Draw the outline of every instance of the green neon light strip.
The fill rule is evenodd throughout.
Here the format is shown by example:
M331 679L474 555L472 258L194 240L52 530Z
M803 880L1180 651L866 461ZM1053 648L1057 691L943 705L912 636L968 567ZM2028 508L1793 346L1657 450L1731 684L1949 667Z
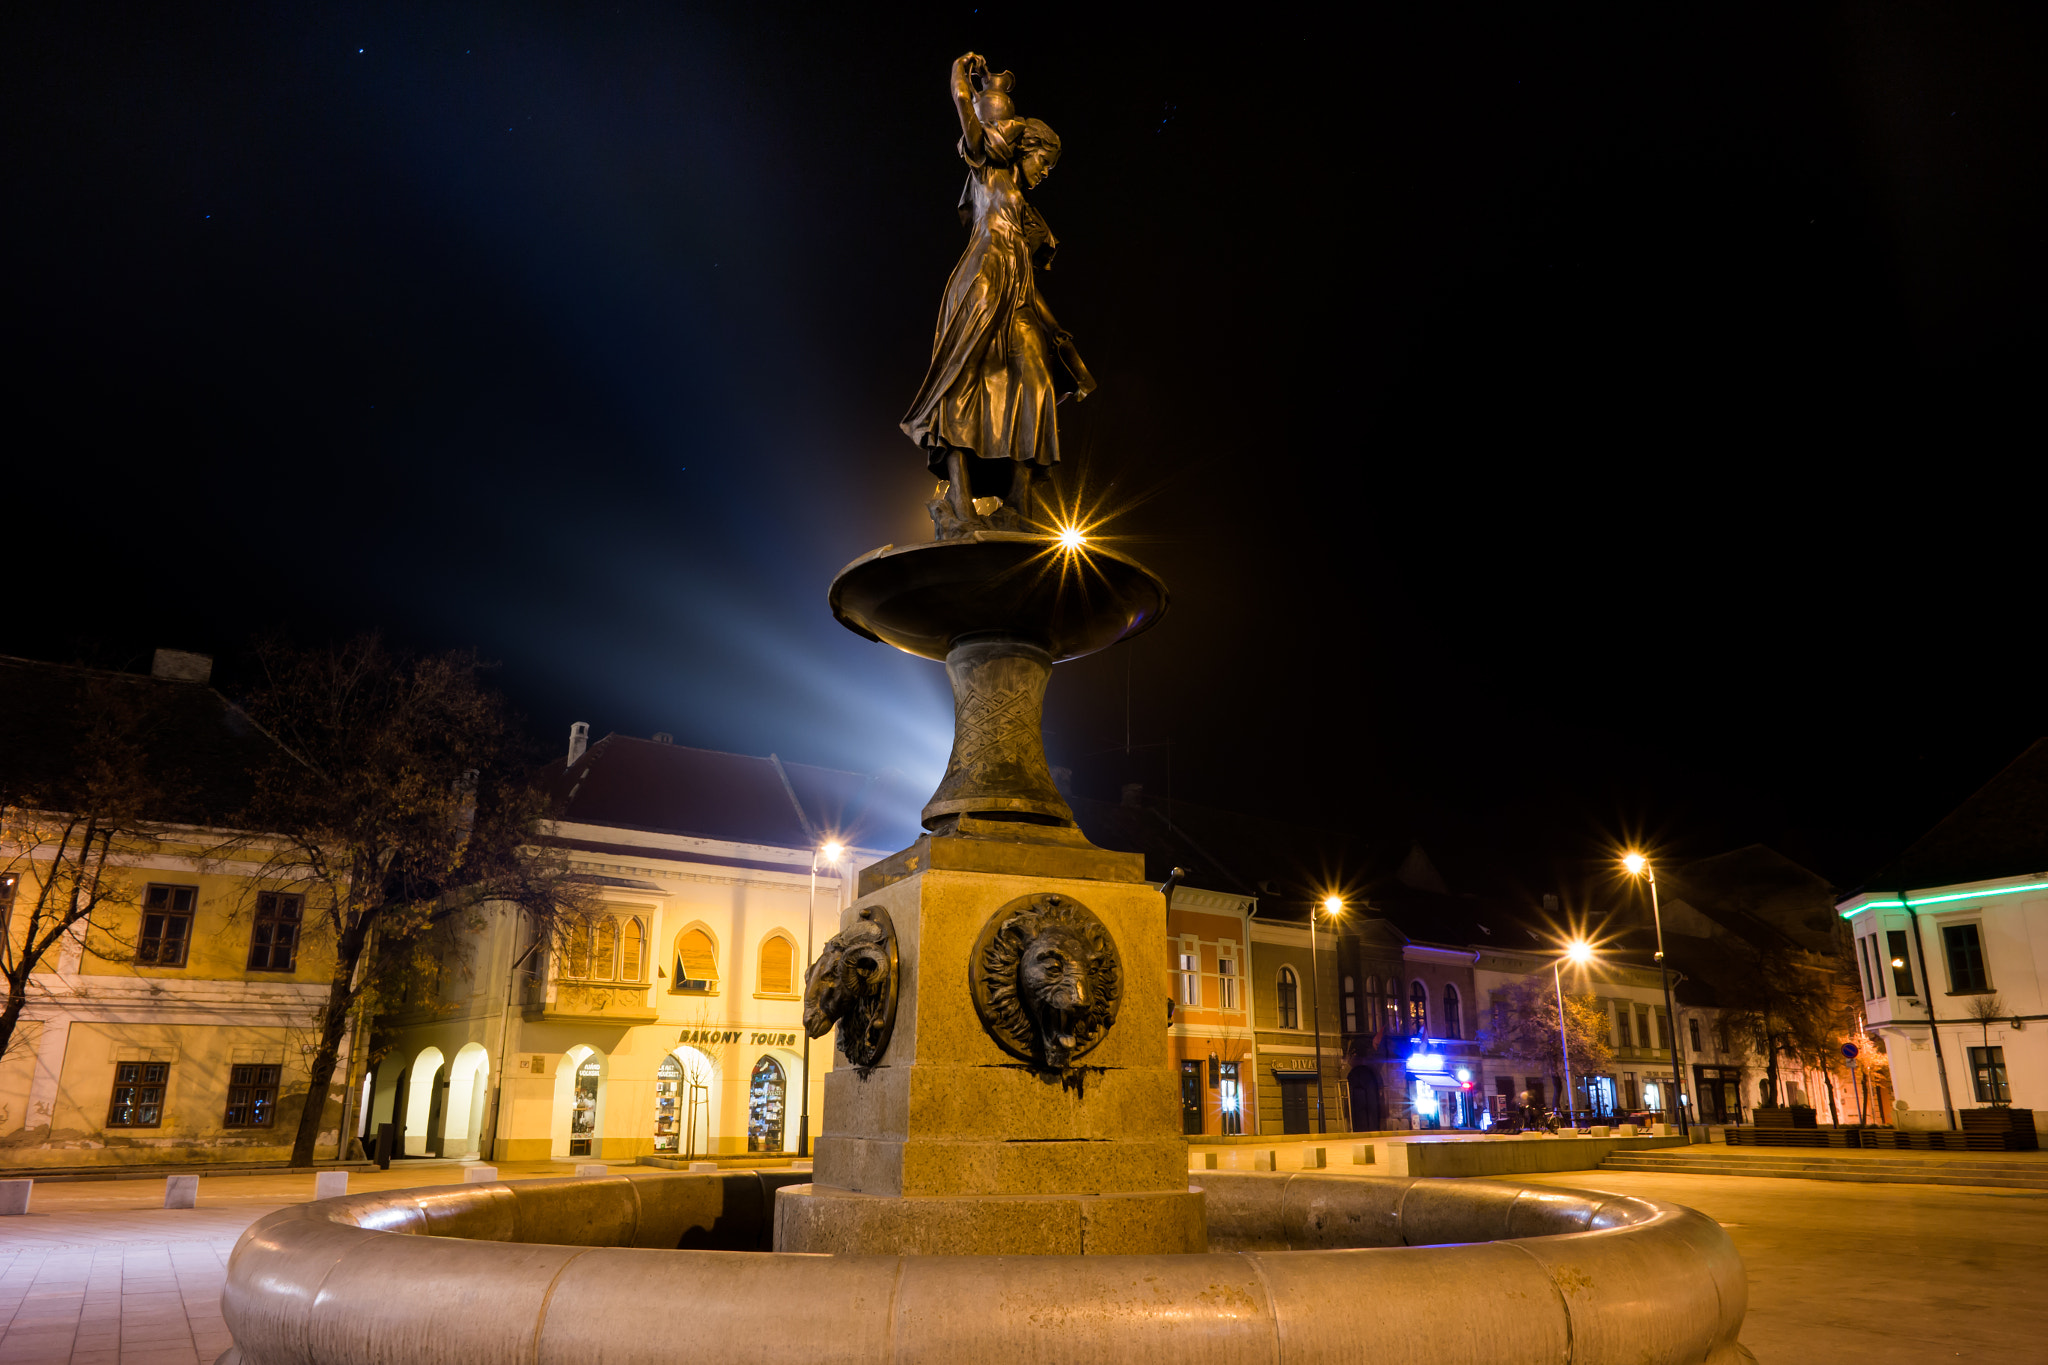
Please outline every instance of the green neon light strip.
M1914 907L1965 900L1974 900L2030 892L2048 894L2048 882L2038 884L1922 898L1913 898L1866 902L1854 910L1839 912L1840 917L1847 920L1870 910L1877 909Z

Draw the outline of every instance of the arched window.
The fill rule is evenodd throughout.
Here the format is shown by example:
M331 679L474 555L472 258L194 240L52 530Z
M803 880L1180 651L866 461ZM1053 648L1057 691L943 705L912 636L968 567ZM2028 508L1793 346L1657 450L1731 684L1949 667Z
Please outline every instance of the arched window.
M795 949L790 939L777 935L772 935L763 941L760 952L759 979L758 989L762 994L788 995L795 993L794 976Z
M642 981L645 931L639 919L633 918L624 922L620 936L620 963L619 978L624 981L637 982Z
M1411 1037L1426 1037L1428 1033L1428 1020L1427 1016L1428 1000L1426 987L1421 981L1415 979L1410 986L1408 1032Z
M1444 1037L1450 1039L1462 1039L1462 1017L1460 1007L1460 996L1454 985L1446 983L1444 987L1443 1014L1442 1024Z
M1405 1033L1402 1027L1402 1002L1397 978L1389 977L1386 981L1383 999L1384 1015L1383 1031L1389 1040L1398 1039Z
M786 1084L784 1069L774 1058L764 1055L757 1062L751 1074L749 1100L748 1146L749 1152L779 1152L783 1151L784 1111Z
M613 916L599 915L596 920L592 943L590 976L597 979L613 979L616 973L618 922Z
M1299 1028L1298 989L1298 979L1290 967L1283 966L1279 970L1276 993L1279 1017L1279 1027L1287 1029Z
M718 982L715 945L706 930L693 927L683 931L677 939L673 990L711 993L716 990Z
M1357 999L1355 978L1346 974L1343 978L1343 1000L1344 1030L1346 1034L1355 1034L1357 1030Z
M561 975L571 978L587 978L590 974L591 939L592 925L588 919L575 915L567 921L561 959Z

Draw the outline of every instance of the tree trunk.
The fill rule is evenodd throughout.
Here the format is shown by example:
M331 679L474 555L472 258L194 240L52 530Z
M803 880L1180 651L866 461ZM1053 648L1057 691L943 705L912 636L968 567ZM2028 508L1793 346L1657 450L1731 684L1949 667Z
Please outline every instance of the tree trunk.
M291 1161L292 1166L308 1166L315 1160L315 1150L341 1043L347 1032L355 994L349 989L354 973L354 962L337 963L322 1021L320 1037L311 1062L308 1088L293 1146ZM340 1151L346 1153L346 1137L344 1133Z
M4 1007L0 1007L0 1058L6 1057L26 1002L26 992L25 988L27 972L24 965L21 981L16 981L11 974L7 981L8 989Z

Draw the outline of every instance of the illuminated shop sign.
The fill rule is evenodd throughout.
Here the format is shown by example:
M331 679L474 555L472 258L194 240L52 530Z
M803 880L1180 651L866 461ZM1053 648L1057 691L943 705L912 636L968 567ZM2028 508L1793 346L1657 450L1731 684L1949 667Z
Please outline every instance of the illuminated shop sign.
M1446 1069L1443 1055L1418 1052L1407 1057L1405 1065L1409 1072L1442 1072Z
M740 1043L743 1037L753 1046L794 1046L797 1041L797 1034L754 1031L685 1029L679 1038L679 1044L715 1045Z

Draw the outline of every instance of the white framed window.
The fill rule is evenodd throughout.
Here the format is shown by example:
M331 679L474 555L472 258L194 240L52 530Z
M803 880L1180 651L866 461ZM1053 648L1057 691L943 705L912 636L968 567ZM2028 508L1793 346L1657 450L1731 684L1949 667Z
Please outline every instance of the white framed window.
M1195 952L1183 952L1178 954L1179 1002L1184 1007L1199 1007L1201 1003L1199 954Z
M1239 1009L1238 998L1238 981L1237 964L1233 958L1218 955L1219 1009L1234 1010Z

